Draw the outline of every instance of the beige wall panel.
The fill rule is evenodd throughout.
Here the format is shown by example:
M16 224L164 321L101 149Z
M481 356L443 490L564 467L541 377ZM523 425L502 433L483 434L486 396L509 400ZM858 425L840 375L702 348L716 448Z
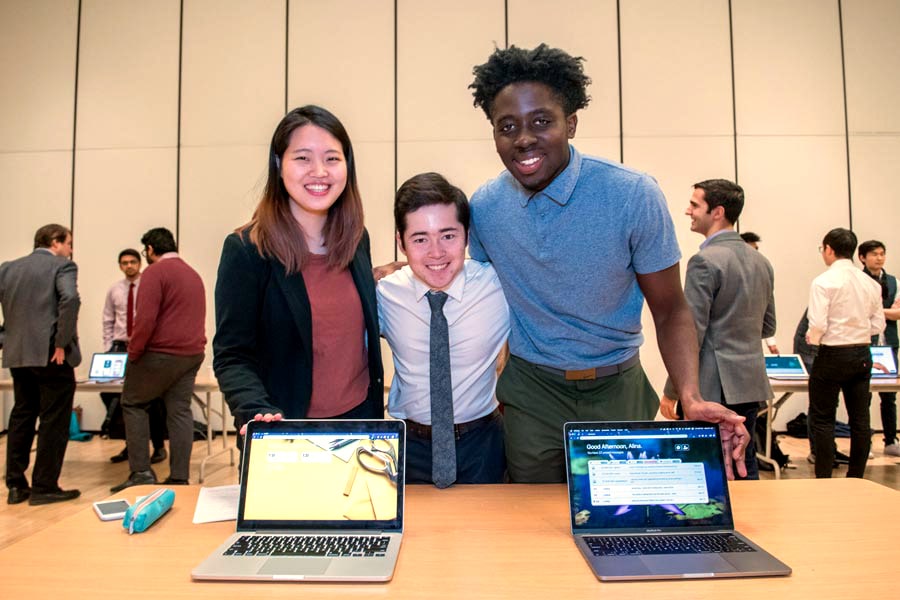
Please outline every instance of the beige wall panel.
M422 172L435 171L443 175L453 184L460 188L469 197L484 183L500 174L505 169L496 154L492 140L485 139L480 141L457 141L400 143L398 149L398 186L412 176ZM485 121L484 127L489 131L489 127Z
M849 130L852 132L883 132L900 133L900 79L897 75L900 70L900 3L895 0L868 0L853 2L842 2Z
M0 262L15 259L31 252L35 231L45 224L58 223L68 227L70 223L71 152L15 153L0 153Z
M306 104L318 104L332 111L344 124L354 143L392 141L394 128L394 13L392 0L369 0L365 2L346 0L324 3L307 0L293 0L290 5L289 62L289 109Z
M473 107L471 91L466 87L473 81L472 66L484 63L496 46L502 47L504 40L504 6L501 0L463 0L450 4L436 0L398 0L398 129L400 142L482 140L490 138L490 130L483 112ZM430 170L440 170L440 165L433 165Z
M725 135L733 133L732 96L728 3L721 0L693 0L674 2L667 0L630 0L621 4L623 129L626 136L695 135Z
M358 143L354 141L354 150L356 157L358 183L362 197L365 217L365 222L370 238L373 265L380 265L394 260L394 236L393 213L394 185L394 145L390 142L366 142Z
M789 348L794 329L807 304L811 280L825 269L817 249L823 237L831 228L849 226L845 148L843 138L837 137L797 138L739 138L738 154L740 178L748 199L741 220L743 230L753 230L763 238L761 249L775 267L779 343Z
M219 147L187 148L182 150L181 192L179 249L182 256L200 275L205 285L207 311L206 330L208 342L205 364L212 364L211 342L215 331L214 293L218 266L224 240L227 235L250 220L265 184L268 145Z
M284 23L285 15L284 0L249 2L238 0L184 0L184 17L182 72L181 141L183 146L212 146L258 144L268 144L272 131L284 112Z
M105 350L102 346L102 310L108 288L122 276L117 266L117 255L123 249L129 247L141 250L140 236L152 227L162 226L176 232L175 179L176 153L174 149L133 149L129 150L87 150L78 152L76 158L75 208L73 234L75 249L74 257L79 267L79 290L82 300L78 327L82 351L86 359L76 371L79 376L86 377L92 353ZM75 402L84 406L84 429L99 429L105 412L98 395L78 393Z
M733 178L733 147L731 138L715 137L687 137L625 138L625 153L629 167L648 173L656 179L666 197L675 228L682 254L680 265L682 280L688 259L695 253L703 240L699 235L690 231L689 219L683 214L692 190L692 184L700 180L715 177ZM642 320L645 341L641 351L641 360L651 384L661 394L667 375L660 353L652 316L645 305Z
M558 19L550 28L544 19L534 17L546 10L546 3L538 0L508 0L509 44L524 48L532 48L543 42L552 47L559 47L574 56L585 57L584 67L586 74L592 78L592 85L587 89L592 99L588 107L579 113L578 134L582 137L618 136L619 130L618 63L616 1L612 0L574 0L566 3L566 11L577 18Z
M873 137L851 136L850 141L853 228L860 242L871 239L877 239L883 242L887 249L886 272L900 275L900 191L895 183L900 166L900 136L883 136Z
M582 154L596 156L619 162L621 153L621 141L618 135L612 137L588 138L580 136L580 127L579 132L571 142Z
M0 152L71 149L74 107L75 58L78 0L4 0L0 5L0 57L0 81L4 91L0 98Z
M175 147L177 140L178 68L179 34L179 2L175 0L157 0L149 3L139 0L83 0L78 99L77 146L82 149Z
M843 134L844 124L840 39L837 3L818 0L733 0L734 61L736 96L737 131L742 135L776 135Z

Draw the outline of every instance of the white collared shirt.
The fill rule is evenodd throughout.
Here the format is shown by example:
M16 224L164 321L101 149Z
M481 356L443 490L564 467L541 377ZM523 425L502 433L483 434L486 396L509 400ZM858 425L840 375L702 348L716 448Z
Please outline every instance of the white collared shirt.
M498 404L495 396L497 358L509 334L509 310L495 271L490 264L466 259L463 269L446 290L448 298L443 310L448 323L452 385L455 423L465 423L490 414ZM431 424L429 367L431 310L426 295L430 288L414 276L408 266L379 281L377 288L379 320L382 336L386 338L392 350L395 372L389 393L388 412L395 418L408 419L424 424Z
M810 344L835 346L853 344L867 344L871 342L871 336L880 334L885 326L880 285L859 269L848 259L838 259L823 273L813 280L810 291L808 316L809 320L808 336Z
M134 282L134 301L136 307L136 300L140 279L139 275L133 282L129 282L127 278L118 281L108 290L105 301L102 320L103 330L103 347L106 352L111 346L113 341L128 341L129 337L127 333L127 298L130 284Z

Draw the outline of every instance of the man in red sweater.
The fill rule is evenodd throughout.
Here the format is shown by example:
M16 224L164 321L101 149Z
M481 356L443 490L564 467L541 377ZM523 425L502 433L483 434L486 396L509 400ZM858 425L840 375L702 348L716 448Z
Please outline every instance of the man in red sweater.
M140 239L149 265L143 274L136 302L132 336L128 345L129 362L124 383L122 400L130 473L127 480L111 489L114 493L131 486L157 483L157 478L150 466L148 409L153 398L161 397L165 402L170 443L170 475L162 482L169 485L188 484L190 461L193 439L193 423L191 400L196 375L203 360L206 341L205 332L205 295L203 283L198 273L179 257L174 236L167 228L153 228Z

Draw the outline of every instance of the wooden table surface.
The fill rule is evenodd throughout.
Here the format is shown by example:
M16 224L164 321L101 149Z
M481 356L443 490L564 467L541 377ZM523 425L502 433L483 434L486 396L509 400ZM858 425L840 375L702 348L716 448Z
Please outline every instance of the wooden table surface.
M234 521L197 525L191 523L199 486L176 487L175 507L146 533L128 536L119 522L100 522L91 507L0 551L1 588L5 598L213 598L244 597L363 598L548 598L564 600L579 598L678 598L730 600L734 598L825 599L872 598L896 589L897 541L900 537L900 493L866 480L844 479L737 482L730 484L738 529L795 569L791 577L765 578L601 583L596 579L572 543L564 485L518 485L456 486L443 491L429 486L408 486L405 535L393 581L373 584L192 582L189 572L234 530ZM146 485L116 495L131 499L154 488Z

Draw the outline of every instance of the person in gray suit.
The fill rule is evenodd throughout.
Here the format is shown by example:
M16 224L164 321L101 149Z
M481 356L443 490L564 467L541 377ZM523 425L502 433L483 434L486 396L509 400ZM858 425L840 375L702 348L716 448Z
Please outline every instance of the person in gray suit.
M6 477L9 505L28 501L32 506L74 499L81 495L78 490L62 490L58 483L67 444L75 387L74 368L82 362L77 335L77 320L80 302L77 286L77 265L70 260L72 252L72 236L70 230L61 225L49 224L37 230L34 240L34 251L29 255L0 265L0 302L4 317L2 344L3 350L3 367L10 368L14 389L14 403L8 426ZM28 465L38 417L41 425L30 488L25 474Z
M733 229L744 205L744 192L740 186L727 180L715 179L696 183L686 214L691 218L691 230L705 236L699 252L690 259L686 270L685 295L694 317L700 346L699 364L700 392L706 400L722 403L746 418L745 427L753 432L760 403L772 398L773 394L766 375L761 340L774 335L776 326L774 299L774 271L768 260L744 241ZM752 439L746 450L747 479L758 479L758 466L755 446ZM661 413L672 418L674 411L675 389L668 381L661 404Z

